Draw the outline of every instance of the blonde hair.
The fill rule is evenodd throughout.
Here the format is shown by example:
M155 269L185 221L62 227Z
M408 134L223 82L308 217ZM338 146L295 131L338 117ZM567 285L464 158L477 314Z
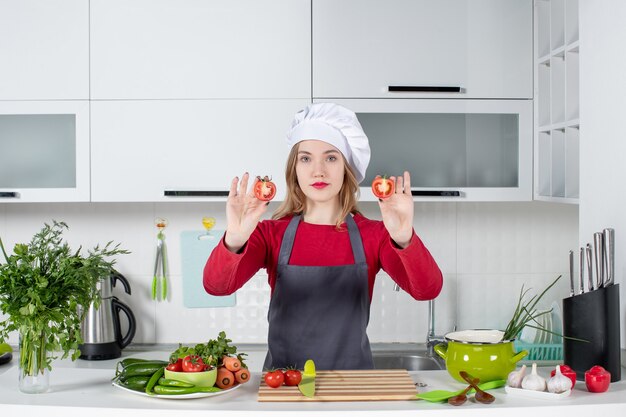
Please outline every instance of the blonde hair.
M303 214L306 210L306 197L303 192L298 183L296 171L296 166L298 158L299 143L292 147L292 148L287 160L285 173L287 190L286 197L271 217L275 220L290 215ZM344 180L341 188L339 192L339 200L342 208L341 212L336 220L336 226L338 230L348 214L360 214L357 204L359 193L359 186L354 173L342 153L342 158L344 165Z

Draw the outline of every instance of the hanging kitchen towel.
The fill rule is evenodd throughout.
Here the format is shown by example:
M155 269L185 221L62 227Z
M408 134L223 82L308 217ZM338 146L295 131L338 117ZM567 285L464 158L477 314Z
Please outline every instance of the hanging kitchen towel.
M211 230L209 235L204 231L185 231L181 232L181 256L183 291L183 299L185 307L192 308L219 307L233 307L236 303L236 298L235 294L227 296L213 296L206 293L202 284L204 267L211 252L219 242L224 233L224 230Z

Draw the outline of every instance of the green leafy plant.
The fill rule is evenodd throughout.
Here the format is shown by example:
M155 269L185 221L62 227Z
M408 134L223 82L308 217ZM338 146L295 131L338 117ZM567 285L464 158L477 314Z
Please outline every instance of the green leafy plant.
M19 363L24 375L35 375L51 368L51 363L59 351L64 359L69 356L75 361L80 355L79 346L82 342L80 326L91 302L98 306L100 301L97 283L114 272L114 260L107 260L112 256L130 253L109 241L104 247L96 246L85 255L81 253L82 247L74 252L62 238L62 232L69 227L63 222L53 221L52 226L46 223L28 244L19 243L14 246L13 255L8 255L0 238L0 247L6 263L0 263L0 310L7 318L0 322L0 342L6 340L10 331L19 331L21 340Z
M187 355L197 355L201 357L205 363L214 366L220 366L223 355L235 355L242 362L242 367L247 368L246 364L244 362L244 356L248 356L244 353L237 353L237 347L231 344L232 340L226 337L225 331L221 331L218 335L218 338L209 340L206 344L201 343L197 344L193 347L179 345L178 349L173 352L170 356L170 361L171 363L175 362L177 358L182 358Z
M552 288L561 277L560 274L553 282L538 295L536 294L527 300L525 299L530 289L524 289L523 284L521 289L517 305L513 315L504 332L502 340L512 340L517 337L524 327L528 326L536 329L560 336L562 336L546 329L538 323L537 318L546 314L550 314L552 310L538 312L536 306L548 290Z

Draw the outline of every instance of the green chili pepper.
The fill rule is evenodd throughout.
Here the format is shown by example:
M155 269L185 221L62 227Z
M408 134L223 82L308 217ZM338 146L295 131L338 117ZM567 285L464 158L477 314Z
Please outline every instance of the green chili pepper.
M162 386L179 387L185 388L189 388L194 387L194 385L190 383L182 381L161 377L158 381L158 384Z
M153 390L159 379L163 376L165 367L162 367L154 373L150 378L146 386L145 391L147 394L152 395L154 394L154 390Z
M180 395L198 393L212 393L221 391L221 389L217 387L199 387L197 386L185 388L186 387L177 387L160 385L156 385L154 388L154 393L161 395Z

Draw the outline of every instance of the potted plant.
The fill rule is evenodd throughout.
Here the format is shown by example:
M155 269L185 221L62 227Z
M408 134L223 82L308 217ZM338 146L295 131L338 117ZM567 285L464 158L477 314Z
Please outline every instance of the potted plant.
M53 221L52 226L46 223L28 244L19 243L14 246L13 255L8 255L0 238L0 247L6 263L0 263L0 312L6 316L0 323L0 342L7 340L9 332L18 331L20 336L18 358L20 391L31 393L45 392L48 388L52 360L60 353L62 359L70 356L75 361L80 355L79 346L82 342L81 333L81 322L91 303L99 304L97 284L101 278L109 276L114 272L114 260L107 260L111 256L129 253L110 242L103 247L97 245L86 254L81 253L82 247L73 252L67 243L62 240L62 232L69 227L63 222Z

